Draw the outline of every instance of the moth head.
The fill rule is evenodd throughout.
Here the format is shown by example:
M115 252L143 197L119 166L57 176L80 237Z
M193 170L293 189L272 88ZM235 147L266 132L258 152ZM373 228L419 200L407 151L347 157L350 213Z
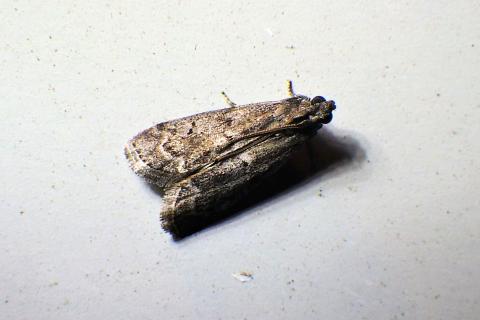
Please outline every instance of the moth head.
M336 109L335 102L331 100L327 101L324 97L320 96L315 96L314 98L310 100L310 104L315 108L317 117L318 117L318 121L323 124L325 124L329 123L332 119L333 115L332 116L332 111Z

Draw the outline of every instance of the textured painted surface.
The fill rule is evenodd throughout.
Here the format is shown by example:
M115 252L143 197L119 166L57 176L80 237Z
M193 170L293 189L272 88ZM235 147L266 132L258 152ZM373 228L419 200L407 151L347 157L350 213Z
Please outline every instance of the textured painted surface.
M135 2L131 1L35 2L5 0L0 3L0 107L2 156L0 160L0 244L0 318L5 319L360 319L478 319L479 310L480 184L480 51L480 8L477 1L438 2L379 1L361 2L335 1L297 2L287 1ZM237 104L284 98L283 80L292 78L299 93L311 96L318 93L335 99L338 106L334 121L316 138L284 176L302 177L278 193L222 223L177 243L161 230L157 217L162 199L130 171L121 151L125 142L137 132L158 122L217 108L224 103L218 92L225 90ZM252 274L253 280L243 283L231 276L245 272Z

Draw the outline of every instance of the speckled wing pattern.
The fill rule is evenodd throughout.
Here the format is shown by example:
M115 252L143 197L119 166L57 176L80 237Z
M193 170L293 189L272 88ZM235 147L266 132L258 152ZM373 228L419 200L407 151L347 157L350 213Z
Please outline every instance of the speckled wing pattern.
M190 215L208 215L226 209L252 187L265 174L274 171L286 161L297 145L304 141L321 126L320 122L313 123L309 118L318 114L318 105L312 105L309 99L295 97L277 101L251 104L202 113L158 124L138 134L126 144L125 153L134 172L157 186L162 191L165 203L161 213L162 227L175 234L176 218L184 218ZM296 126L304 122L305 126Z

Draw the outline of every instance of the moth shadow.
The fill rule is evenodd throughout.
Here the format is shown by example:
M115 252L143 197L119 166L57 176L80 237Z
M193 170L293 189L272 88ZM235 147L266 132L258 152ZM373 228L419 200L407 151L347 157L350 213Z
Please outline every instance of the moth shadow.
M265 177L255 188L254 192L249 192L242 198L240 203L227 211L217 213L207 219L197 215L176 221L178 232L174 235L174 240L178 241L207 228L214 226L238 216L256 206L286 194L304 185L311 183L328 174L333 175L343 173L338 169L361 164L366 158L366 154L360 143L349 135L337 136L325 128L315 136L299 148L282 168L269 176Z

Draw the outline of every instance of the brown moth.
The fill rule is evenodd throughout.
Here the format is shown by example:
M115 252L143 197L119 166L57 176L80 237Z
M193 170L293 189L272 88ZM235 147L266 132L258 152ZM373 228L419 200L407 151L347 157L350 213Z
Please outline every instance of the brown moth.
M311 98L293 93L291 81L288 85L289 98L277 101L263 102L237 106L222 92L230 108L202 113L158 124L138 134L129 141L125 147L125 154L134 172L159 188L164 198L164 206L161 212L162 228L175 235L182 235L182 223L192 218L194 222L200 219L207 220L218 213L227 211L246 194L250 192L266 175L276 171L285 162L298 146L314 135L319 128L332 120L332 112L335 108L335 101L327 101L321 96Z

